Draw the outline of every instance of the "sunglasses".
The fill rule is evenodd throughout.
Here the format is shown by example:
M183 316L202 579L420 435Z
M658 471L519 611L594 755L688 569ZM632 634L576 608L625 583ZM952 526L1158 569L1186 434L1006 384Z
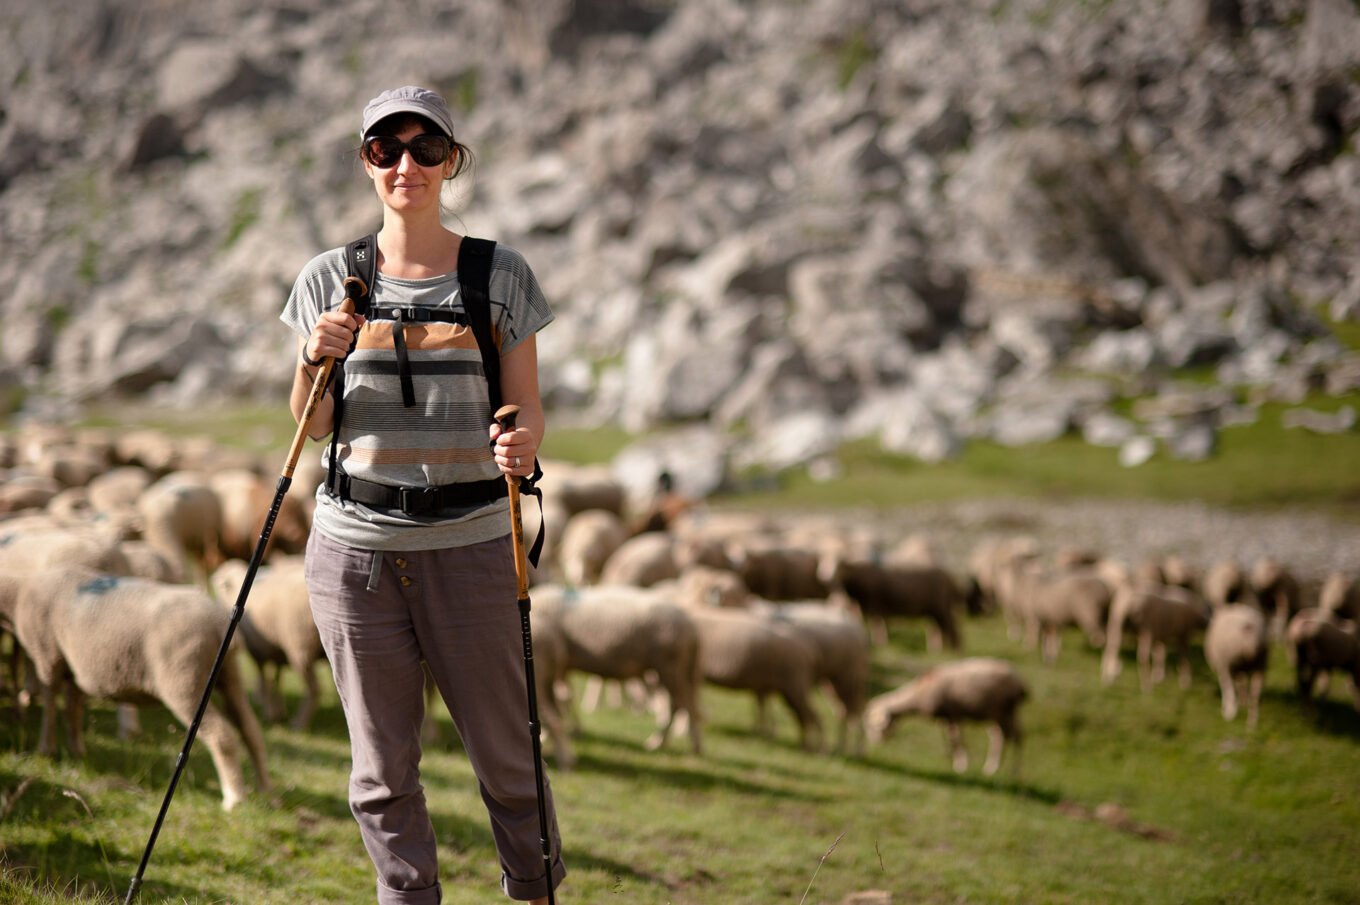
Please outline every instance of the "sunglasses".
M376 136L368 138L364 147L364 157L376 167L385 169L396 165L408 150L416 164L425 167L441 165L449 159L452 149L452 143L448 137L434 134L419 134L406 143L393 136Z

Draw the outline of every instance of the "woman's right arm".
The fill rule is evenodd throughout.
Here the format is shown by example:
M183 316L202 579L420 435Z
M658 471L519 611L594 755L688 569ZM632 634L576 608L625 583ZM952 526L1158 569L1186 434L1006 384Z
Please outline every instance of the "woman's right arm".
M308 364L308 359L319 363L329 356L340 360L347 356L354 334L365 320L360 316L329 310L321 315L309 336L298 340L295 374L290 397L290 409L296 422L301 422L319 367ZM308 436L313 439L320 439L328 435L334 427L334 400L329 389L321 399L308 425Z

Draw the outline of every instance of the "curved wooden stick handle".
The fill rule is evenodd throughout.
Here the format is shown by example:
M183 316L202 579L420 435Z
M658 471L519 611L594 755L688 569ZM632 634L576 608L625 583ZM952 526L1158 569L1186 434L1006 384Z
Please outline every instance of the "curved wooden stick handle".
M283 477L291 479L308 436L308 428L323 397L336 361L335 357L328 357L323 360L314 378L312 387L307 403L299 420L297 429L282 472ZM366 289L362 280L356 277L347 277L345 281L346 295L339 308L342 313L351 314L355 311L354 297L365 294Z
M506 474L509 496L510 511L512 527L512 542L514 550L518 597L522 601L528 601L528 572L527 559L524 544L520 495L520 480L516 475ZM520 409L518 405L508 404L495 411L494 418L504 431L514 430Z

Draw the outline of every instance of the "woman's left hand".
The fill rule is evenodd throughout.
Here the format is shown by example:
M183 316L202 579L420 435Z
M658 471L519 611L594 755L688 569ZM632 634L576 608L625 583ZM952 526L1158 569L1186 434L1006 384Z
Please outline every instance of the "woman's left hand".
M539 442L531 431L523 427L518 427L511 431L503 432L500 425L493 423L490 428L490 437L493 442L493 451L495 462L504 474L526 477L532 475Z

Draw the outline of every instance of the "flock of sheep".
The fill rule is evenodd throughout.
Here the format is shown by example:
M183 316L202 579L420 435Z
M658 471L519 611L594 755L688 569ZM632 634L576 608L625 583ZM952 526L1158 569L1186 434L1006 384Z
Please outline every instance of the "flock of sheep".
M821 751L828 746L813 697L825 687L837 714L836 750L857 756L885 737L899 718L917 713L943 722L954 769L967 769L960 723L983 721L992 735L983 771L994 774L1010 744L1012 769L1019 769L1019 709L1029 692L1016 667L1003 659L959 656L888 692L870 698L870 657L889 620L919 620L933 649L963 650L962 617L999 613L1015 636L1053 661L1069 628L1103 650L1101 677L1113 682L1120 670L1124 634L1135 635L1139 677L1145 689L1162 679L1169 651L1180 657L1181 682L1188 682L1190 643L1198 639L1220 683L1224 717L1233 720L1242 697L1253 726L1271 645L1284 645L1305 696L1337 669L1350 676L1360 710L1360 582L1338 572L1312 591L1278 562L1214 563L1200 575L1178 558L1129 565L1076 549L1045 558L1034 541L1016 537L979 544L960 577L920 537L889 544L866 533L796 525L664 499L643 513L606 470L552 465L543 484L548 544L532 590L535 663L542 723L561 769L573 764L570 729L613 681L656 711L657 727L646 746L659 749L676 733L703 752L703 686L713 685L752 693L760 731L769 732L766 699L780 697L797 721L802 747ZM57 750L58 697L63 703L70 751L82 753L82 701L88 695L120 702L120 732L136 730L136 704L159 701L187 725L210 673L276 485L244 454L151 431L111 433L35 427L3 439L0 461L0 650L9 652L0 690L18 709L36 696L42 702L41 752ZM320 466L303 463L274 525L270 552L254 582L235 643L259 668L258 708L268 721L283 718L279 671L288 667L300 676L305 693L291 725L305 730L321 699L316 669L324 657L307 602L302 556ZM218 772L225 809L246 795L240 749L250 756L260 788L269 787L263 736L234 655L219 674L218 699L205 713L200 734ZM581 702L573 702L569 675L590 676Z

